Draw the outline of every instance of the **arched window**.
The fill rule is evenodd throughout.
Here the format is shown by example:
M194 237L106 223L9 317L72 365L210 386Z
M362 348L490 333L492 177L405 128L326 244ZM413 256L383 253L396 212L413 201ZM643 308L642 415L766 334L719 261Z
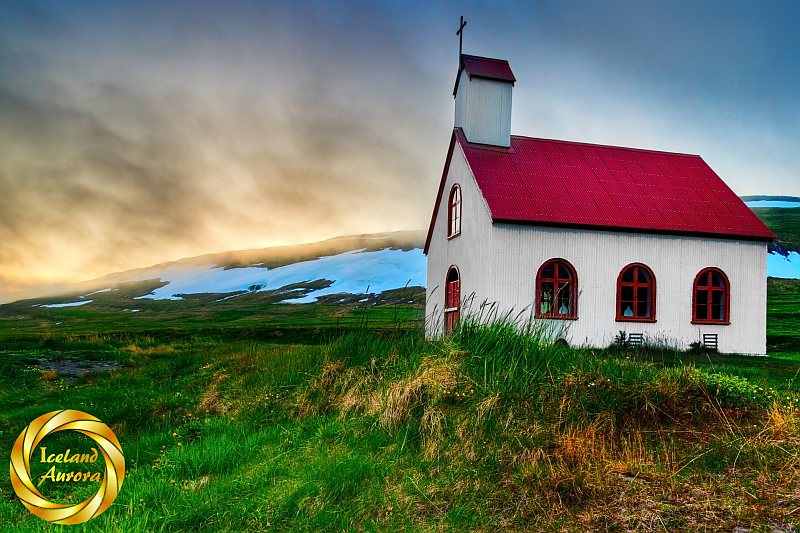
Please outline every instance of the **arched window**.
M448 271L446 279L445 302L444 314L445 318L445 334L449 334L453 332L459 319L460 309L460 274L456 266L451 266Z
M461 217L462 209L461 200L462 200L460 188L458 184L454 184L451 190L448 203L448 219L449 221L447 238L452 238L461 234Z
M633 263L623 268L618 276L617 285L616 321L637 321L654 322L656 309L656 281L652 272L646 265L639 263Z
M695 279L693 289L693 323L720 324L730 324L730 288L727 276L719 268L705 268L699 272Z
M574 267L564 259L551 259L544 263L539 269L536 280L536 297L535 308L537 317L546 318L573 319L577 317L577 277Z

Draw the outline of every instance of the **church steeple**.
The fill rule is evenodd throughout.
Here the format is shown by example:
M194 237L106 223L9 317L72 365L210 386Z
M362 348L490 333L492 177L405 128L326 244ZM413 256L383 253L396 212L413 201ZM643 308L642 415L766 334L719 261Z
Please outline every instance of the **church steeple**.
M455 100L455 119L454 126L462 129L468 141L472 143L486 144L504 147L510 147L512 88L516 80L507 61L463 54L463 33L467 23L462 16L457 34L459 38L459 66L453 93Z

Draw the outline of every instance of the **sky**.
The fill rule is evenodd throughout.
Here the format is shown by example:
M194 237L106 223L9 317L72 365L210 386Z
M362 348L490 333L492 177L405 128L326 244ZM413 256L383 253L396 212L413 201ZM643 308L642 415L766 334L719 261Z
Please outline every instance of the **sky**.
M54 1L0 2L0 303L54 290L63 284L204 253L315 241L340 235L427 228L453 124L452 88L458 64L458 18L465 15L464 53L508 59L516 76L512 121L513 134L700 154L737 194L800 195L800 3L795 2L677 1L668 2L545 0L533 2L364 2L244 1Z

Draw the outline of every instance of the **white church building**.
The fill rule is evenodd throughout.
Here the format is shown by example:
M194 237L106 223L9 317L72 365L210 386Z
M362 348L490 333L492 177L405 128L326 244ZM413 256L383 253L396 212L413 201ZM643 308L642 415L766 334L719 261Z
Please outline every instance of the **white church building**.
M431 336L447 334L466 313L487 317L486 309L543 325L573 346L609 346L621 330L637 342L664 342L683 348L696 341L729 353L766 354L766 248L774 235L699 156L511 135L512 88L516 80L507 61L462 54L455 86L455 123L426 240L427 272L426 331Z

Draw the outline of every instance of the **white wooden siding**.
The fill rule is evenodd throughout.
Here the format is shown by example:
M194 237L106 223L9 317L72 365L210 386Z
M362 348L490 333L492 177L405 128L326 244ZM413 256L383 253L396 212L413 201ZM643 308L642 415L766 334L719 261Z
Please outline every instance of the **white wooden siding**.
M456 141L441 201L436 218L427 257L427 296L426 305L427 331L431 334L437 334L442 331L444 298L444 284L447 271L452 264L458 266L461 273L461 294L463 299L472 294L485 293L485 280L493 278L492 271L493 263L491 254L483 252L484 244L490 241L492 230L490 212L469 168L460 145ZM451 189L455 183L459 184L462 194L462 209L461 234L454 238L447 240L448 214L448 201Z
M568 260L576 269L578 280L578 320L550 320L554 327L566 327L565 338L573 345L608 346L619 331L644 333L647 338L684 348L691 342L700 340L702 333L718 333L720 351L754 354L766 354L766 244L761 242L543 227L497 223L492 225L489 211L469 169L460 146L456 144L428 253L427 314L429 335L441 333L444 279L449 265L459 266L462 280L461 293L463 299L471 301L471 311L476 313L481 302L496 302L500 312L522 313L529 317L533 310L536 272L544 261L558 257ZM642 262L652 269L657 284L656 323L616 322L616 281L621 268L632 262ZM691 325L693 280L704 267L717 267L724 271L730 282L730 325ZM459 183L462 190L462 234L447 241L447 201L452 183Z
M501 302L503 307L519 309L533 304L536 272L543 262L554 257L565 258L575 267L578 279L578 320L565 322L568 328L567 340L574 345L607 346L619 331L644 333L647 337L685 348L689 343L700 340L702 333L718 333L720 351L756 354L766 354L766 245L759 242L679 236L640 234L499 224L493 226L492 252L497 275L493 284L490 280L481 288L486 297ZM622 268L631 262L641 262L650 267L656 279L656 323L616 322L616 280ZM693 280L704 267L717 267L725 272L730 282L730 325L691 325Z
M465 69L461 71L455 102L455 126L463 129L466 137L470 142L508 147L510 143L512 96L512 83L473 77L471 80Z

